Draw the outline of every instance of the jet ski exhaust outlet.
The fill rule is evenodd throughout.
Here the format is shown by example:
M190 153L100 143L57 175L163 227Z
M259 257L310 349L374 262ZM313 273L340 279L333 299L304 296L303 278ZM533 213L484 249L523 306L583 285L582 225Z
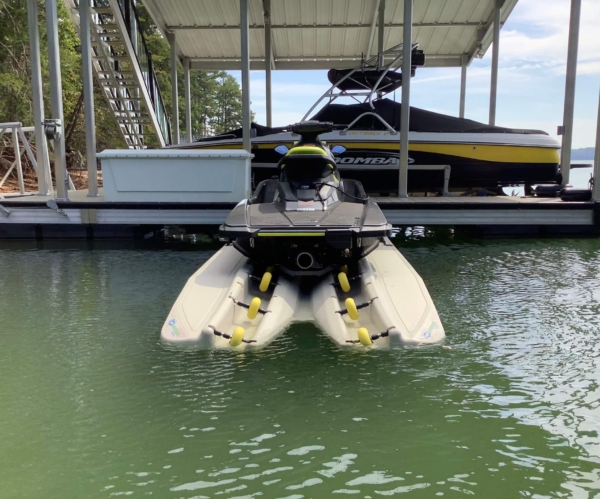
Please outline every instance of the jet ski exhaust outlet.
M296 262L298 267L303 270L307 270L314 266L314 258L311 253L307 252L302 252L297 255Z

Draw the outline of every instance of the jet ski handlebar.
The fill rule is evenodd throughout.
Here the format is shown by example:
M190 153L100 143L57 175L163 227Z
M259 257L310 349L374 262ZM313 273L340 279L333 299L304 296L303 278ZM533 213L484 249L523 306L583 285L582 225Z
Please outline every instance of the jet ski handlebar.
M322 133L331 132L334 128L333 122L322 122L314 120L305 121L296 123L289 126L292 132L302 135L309 134L318 134Z
M318 136L323 133L331 132L336 126L331 122L322 122L314 120L310 120L293 124L288 127L292 132L301 136L303 141L313 142L318 140Z

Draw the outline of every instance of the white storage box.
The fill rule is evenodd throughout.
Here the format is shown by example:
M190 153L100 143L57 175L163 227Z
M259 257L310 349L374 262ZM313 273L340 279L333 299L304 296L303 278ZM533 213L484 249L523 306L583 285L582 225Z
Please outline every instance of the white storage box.
M252 155L244 150L221 150L162 149L158 150L106 150L97 155L101 162L105 201L120 202L237 202L247 197L250 192L250 172Z

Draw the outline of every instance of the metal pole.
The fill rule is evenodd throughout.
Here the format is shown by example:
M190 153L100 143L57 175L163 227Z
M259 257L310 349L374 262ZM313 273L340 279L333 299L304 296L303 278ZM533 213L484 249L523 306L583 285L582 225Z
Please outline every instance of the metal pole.
M171 33L168 38L170 46L171 81L172 85L172 144L175 145L179 144L179 119L178 96L177 66L176 43L175 34Z
M501 7L505 0L496 0L494 14L493 39L492 61L491 74L490 106L489 113L489 125L495 125L496 121L497 90L498 82L499 47L500 37Z
M568 48L564 110L563 125L563 132L561 154L561 172L563 181L563 185L569 183L570 177L570 171L571 153L573 133L573 125L575 98L578 48L581 8L581 0L572 0L571 5Z
M385 0L381 0L379 6L378 36L378 50L379 58L378 62L380 67L382 67L384 63L384 57L381 55L384 50L384 45L385 23Z
M184 82L185 104L186 137L186 141L191 144L193 140L192 120L191 111L191 98L190 75L190 61L187 57L184 61Z
M460 93L460 97L459 118L465 118L466 94L467 67L468 55L463 55L461 61L461 76Z
M21 152L19 146L19 139L17 127L16 126L12 128L12 137L15 156L15 161L17 170L17 174L19 186L19 190L20 194L25 194L25 189L23 175L21 159Z
M90 24L90 9L89 0L81 0L79 4L80 6L80 30L83 80L84 108L86 140L86 155L88 179L88 197L98 197L97 165L96 154L95 120L93 79L92 72L92 59L93 55L91 47Z
M272 127L272 93L271 86L272 54L272 41L270 0L264 0L263 5L265 29L265 67L266 89L266 121L268 127Z
M57 6L57 0L45 0L48 46L50 86L52 117L56 120L60 120L59 137L54 142L54 158L56 185L56 198L62 200L68 200L69 179L66 168L65 138L64 133L63 99L60 62L58 31Z
M413 0L404 0L404 29L402 44L402 107L400 111L400 169L398 181L398 197L403 198L408 197L408 133L410 126L410 81L411 69L412 47L412 6Z
M400 160L398 197L408 197L407 187L408 179L408 165L410 102L411 65L412 47L412 26L413 0L404 0L403 54L402 69L402 94L401 117L400 140Z
M595 147L594 170L594 182L592 195L592 199L597 202L599 202L600 192L600 98L599 101L599 105L597 127L596 140Z
M32 92L33 96L33 111L35 131L36 152L37 164L38 191L39 195L48 196L52 191L52 179L49 165L47 145L42 123L44 120L44 109L40 55L39 32L38 24L39 22L37 0L28 0L28 22L30 47Z
M249 27L249 21L248 0L240 0L241 37L241 61L242 83L242 114L243 136L243 147L246 151L251 152L251 122L250 99L250 78Z

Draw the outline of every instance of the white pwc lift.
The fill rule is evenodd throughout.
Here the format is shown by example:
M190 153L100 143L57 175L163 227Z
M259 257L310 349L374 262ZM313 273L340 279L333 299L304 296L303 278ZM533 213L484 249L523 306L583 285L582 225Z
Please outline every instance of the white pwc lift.
M290 126L301 138L291 149L277 152L284 155L278 164L279 176L259 183L252 197L239 203L219 229L220 237L231 243L223 248L190 278L172 309L162 330L162 339L175 342L196 342L217 347L261 346L269 342L294 321L314 321L339 345L390 346L406 343L433 343L444 338L444 331L434 305L422 280L387 237L392 234L392 228L376 203L366 195L359 181L341 178L332 151L319 138L320 133L333 130L334 124L308 121Z
M376 250L359 262L360 275L354 276L337 276L332 273L324 275L310 293L301 293L298 280L279 273L276 282L269 282L271 274L261 280L253 276L250 261L229 244L220 250L190 278L173 306L160 335L165 342L192 343L220 348L259 346L267 344L286 329L292 322L313 321L339 345L384 347L438 342L445 337L444 329L423 280L390 241L386 237Z
M293 321L299 298L298 286L284 275L278 277L277 283L253 280L251 263L232 246L225 246L220 250L195 273L190 278L173 306L168 318L163 326L161 336L163 340L173 342L191 342L218 347L224 347L253 344L260 345L268 343Z

